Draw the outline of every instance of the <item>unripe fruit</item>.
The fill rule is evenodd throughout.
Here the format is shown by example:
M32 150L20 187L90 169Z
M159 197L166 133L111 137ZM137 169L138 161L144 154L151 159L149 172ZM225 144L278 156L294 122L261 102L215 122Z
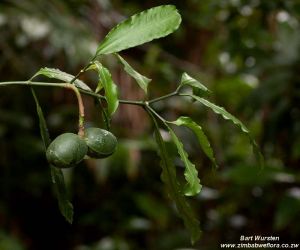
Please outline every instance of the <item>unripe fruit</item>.
M88 148L85 141L77 135L72 133L65 133L60 135L54 140L52 142L49 146L46 152L46 156L49 163L56 167L61 168L68 168L73 166L77 164L82 161L84 157L87 153Z
M110 132L106 130L98 128L92 127L91 128L87 128L85 131L85 137L86 143L88 146L88 151L87 155L93 158L104 158L110 156L116 149L117 144L117 140L115 136Z

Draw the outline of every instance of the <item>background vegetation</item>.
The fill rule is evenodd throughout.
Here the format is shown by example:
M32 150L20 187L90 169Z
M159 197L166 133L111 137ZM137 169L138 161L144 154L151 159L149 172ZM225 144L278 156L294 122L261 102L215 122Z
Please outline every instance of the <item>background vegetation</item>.
M247 139L232 125L223 121L197 104L191 105L177 98L158 104L155 108L165 117L172 119L186 113L202 124L212 143L220 167L217 172L211 171L211 163L201 152L193 135L183 128L178 131L192 159L197 165L204 188L198 197L191 199L196 212L200 219L203 232L202 239L193 249L218 249L220 242L238 243L240 235L279 235L281 243L295 243L300 234L299 214L300 208L300 111L299 107L300 99L300 35L299 30L300 2L290 0L279 0L173 1L72 0L68 1L6 0L0 2L0 81L29 79L40 67L50 67L76 74L95 52L98 43L110 28L126 17L150 7L168 3L176 5L183 17L181 28L171 36L122 53L136 68L153 80L150 86L150 96L155 97L167 93L176 88L181 72L186 71L204 83L211 89L214 102L223 106L247 125L260 145L266 160L266 167L260 171ZM90 160L65 173L75 210L74 225L69 225L60 214L51 188L50 175L40 137L34 101L27 87L5 87L0 91L0 249L8 250L39 249L104 250L150 249L161 250L190 248L189 237L175 211L160 180L159 158L156 153L150 122L141 108L122 105L113 120L112 131L118 136L120 144L116 154L106 160ZM59 89L49 89L37 88L52 138L65 131L76 132L77 114L76 100L72 93ZM120 86L123 99L143 99L143 94L122 71L114 59L108 56L106 63L113 68L115 82ZM101 127L101 114L90 98L86 97L87 122ZM92 86L96 86L95 75L89 74L81 78ZM176 151L170 143L170 151L176 155ZM175 160L180 169L180 160Z

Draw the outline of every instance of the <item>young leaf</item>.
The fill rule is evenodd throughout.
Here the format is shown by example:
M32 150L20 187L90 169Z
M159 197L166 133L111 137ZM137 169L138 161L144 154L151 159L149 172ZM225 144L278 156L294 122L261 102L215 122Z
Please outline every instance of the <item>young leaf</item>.
M220 107L214 104L203 98L193 95L188 95L197 101L201 102L201 103L210 108L216 113L221 115L224 119L229 120L239 127L243 133L244 132L247 135L249 139L253 149L254 153L258 159L259 161L260 166L262 166L264 165L264 161L263 156L260 151L258 146L254 139L252 137L249 131L242 122L228 112L222 107Z
M105 93L107 103L108 107L108 114L111 115L117 110L119 104L118 95L118 91L117 86L113 81L112 77L108 69L103 66L102 64L97 61L94 63L97 69L99 76L99 82L98 86L101 85L101 87L103 86Z
M44 67L46 68L42 68L31 78L34 78L39 75L43 75L49 78L52 78L60 80L64 82L71 82L74 77L73 75L69 74L58 69L50 68ZM84 90L91 91L90 87L88 86L82 81L78 79L77 78L74 82L75 86Z
M191 129L196 135L199 143L202 149L207 156L212 162L215 168L217 166L213 151L211 147L210 143L201 126L196 123L189 117L182 117L184 116L180 117L175 121L173 122L172 123L178 126L185 126Z
M187 229L190 231L192 244L193 244L199 239L201 232L199 226L199 222L195 216L193 211L182 193L180 185L177 180L176 175L176 170L168 154L165 144L159 131L158 125L153 115L149 112L155 126L155 136L157 144L158 144L159 152L161 159L162 175L162 179L166 186L171 197L175 202L178 212L179 216L182 218Z
M55 192L58 200L59 208L62 214L69 223L72 223L73 219L73 207L71 203L69 201L67 195L66 187L65 186L64 177L61 169L56 168L50 165L51 175L51 179L54 186ZM31 91L35 101L36 105L37 112L39 120L40 133L44 144L45 150L49 145L51 141L49 135L48 130L44 116L37 97L33 88L31 88Z
M183 145L178 138L174 132L170 127L168 127L171 137L177 148L179 154L185 166L185 168L184 175L187 182L187 184L185 190L185 195L189 196L193 196L197 194L201 191L202 185L200 184L200 180L198 177L198 172L194 164L190 162L189 158L188 160L188 155L184 149Z
M107 54L118 52L126 49L140 45L153 40L159 38L166 36L176 30L179 26L181 22L181 17L177 10L175 6L171 5L164 5L155 7L139 13L130 17L119 24L112 29L106 36L100 44L97 49L96 55Z
M147 95L147 88L150 81L151 83L151 79L148 78L142 75L132 68L120 55L116 54L119 60L123 65L124 66L124 70L132 77L135 79L138 84L144 91Z
M197 80L193 78L186 73L183 73L181 79L180 87L181 86L183 86L187 85L193 88L193 94L201 96L205 96L209 94L210 92L206 87Z

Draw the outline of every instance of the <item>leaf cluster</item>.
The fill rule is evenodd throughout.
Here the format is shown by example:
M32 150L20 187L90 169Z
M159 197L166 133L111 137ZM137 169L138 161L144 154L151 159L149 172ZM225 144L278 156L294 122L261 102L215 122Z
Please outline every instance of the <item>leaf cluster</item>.
M172 126L187 127L194 133L204 154L211 160L212 164L216 169L217 164L211 144L202 127L190 117L182 116L174 121L169 121L160 116L154 109L152 104L175 96L188 97L194 101L200 103L234 124L248 137L255 153L258 157L260 164L263 165L263 158L256 143L243 123L223 108L207 100L210 92L206 86L185 72L183 74L176 90L170 94L150 100L146 99L141 101L120 100L118 86L114 81L110 70L100 62L101 58L109 54L114 55L124 67L124 71L134 79L139 87L147 94L151 80L137 71L118 53L124 50L137 46L168 35L175 31L181 23L181 17L174 5L161 5L147 10L132 16L114 27L105 37L99 45L94 56L82 70L75 76L64 72L58 69L42 68L26 83L31 86L40 84L33 82L33 78L41 76L71 84L80 92L94 97L101 105L101 109L106 125L110 128L110 120L117 110L120 104L127 104L138 105L144 108L149 115L154 125L155 137L158 147L158 151L161 158L162 180L166 186L171 198L175 203L178 211L191 235L191 239L193 243L199 239L201 231L199 227L200 223L194 214L186 196L194 196L198 195L202 187L197 168L191 161L180 139L176 134ZM71 224L73 219L73 206L68 199L62 171L50 165L53 186L57 195L60 211ZM176 168L166 148L165 142L161 134L160 123L169 133L171 139L176 146L179 155L185 167L184 171L185 185L181 185L177 176ZM37 97L32 87L32 91L40 123L40 132L46 149L50 143L50 138L44 116ZM93 91L89 86L78 78L87 71L96 71L98 78L97 88ZM58 86L56 84L48 83L48 86ZM85 118L81 116L80 123ZM187 88L193 92L186 91ZM102 102L106 103L105 107Z

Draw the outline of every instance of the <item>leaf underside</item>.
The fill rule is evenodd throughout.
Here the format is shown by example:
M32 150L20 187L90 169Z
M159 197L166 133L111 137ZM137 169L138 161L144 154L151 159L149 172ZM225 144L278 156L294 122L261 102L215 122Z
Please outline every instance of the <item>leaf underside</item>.
M179 26L181 22L181 17L177 10L175 6L171 5L164 5L156 7L144 11L132 16L120 23L111 30L106 36L100 44L97 49L96 55L107 54L114 53L152 41L152 40L166 36L176 30Z

